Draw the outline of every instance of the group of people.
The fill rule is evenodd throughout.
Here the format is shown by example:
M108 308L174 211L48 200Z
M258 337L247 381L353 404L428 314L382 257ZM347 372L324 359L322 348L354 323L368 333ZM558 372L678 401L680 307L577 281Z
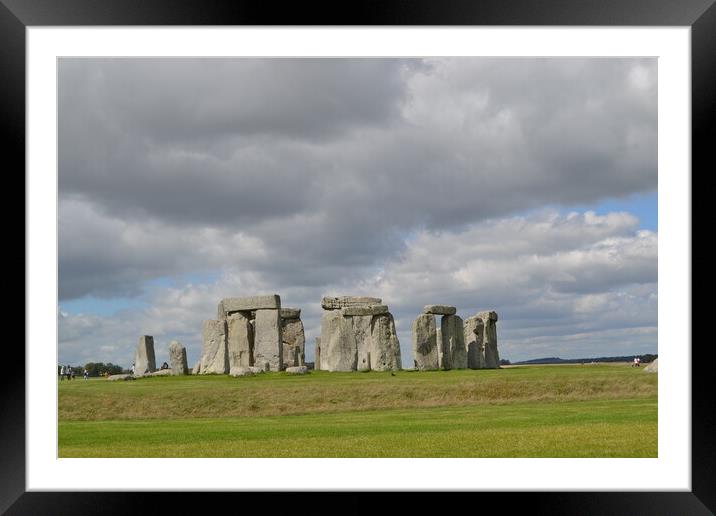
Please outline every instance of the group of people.
M73 368L69 365L63 365L59 367L59 374L60 380L65 380L63 379L71 380L75 378L75 372ZM89 376L89 371L85 368L83 371L83 377L86 381Z
M633 362L632 367L640 367L640 357L635 357Z

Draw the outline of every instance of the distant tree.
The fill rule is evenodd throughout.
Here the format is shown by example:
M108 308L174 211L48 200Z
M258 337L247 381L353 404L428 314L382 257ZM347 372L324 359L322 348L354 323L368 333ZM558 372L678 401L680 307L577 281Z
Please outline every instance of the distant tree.
M90 362L85 365L90 377L94 377L103 376L106 374L112 375L116 374L120 374L123 372L123 368L121 366L113 364L110 362L106 364L101 362L98 363Z
M504 359L500 359L500 365L509 365L511 364L510 360Z

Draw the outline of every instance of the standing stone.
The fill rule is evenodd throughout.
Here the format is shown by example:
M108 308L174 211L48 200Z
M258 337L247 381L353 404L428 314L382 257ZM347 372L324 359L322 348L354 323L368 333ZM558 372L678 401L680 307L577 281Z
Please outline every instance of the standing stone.
M290 367L300 366L300 356L305 352L305 334L303 322L298 318L285 318L281 316L283 350L283 368Z
M438 356L437 333L436 329L435 316L431 314L421 314L414 321L412 330L413 342L413 351L415 368L421 371L438 369L439 365Z
M481 369L485 368L484 335L484 325L482 319L476 316L468 317L464 322L464 336L467 352L468 369Z
M357 347L351 320L342 316L340 310L324 312L321 320L320 365L322 370L331 371L355 371L357 363Z
M321 370L321 338L316 336L315 341L315 346L314 369L317 370Z
M254 342L253 335L253 327L250 323L249 317L242 312L234 312L227 317L227 328L228 332L227 341L227 348L229 371L235 366L242 367L248 367L253 365L252 359Z
M485 368L498 368L500 360L497 345L496 323L498 319L497 313L493 311L486 311L475 314L482 319L484 327L484 338L483 336L485 359Z
M185 375L189 373L186 354L186 350L179 341L173 340L169 346L169 351L170 367L173 375Z
M226 320L206 320L203 324L203 346L200 370L201 374L227 374L229 370L226 336L227 338L227 324Z
M438 369L445 369L446 360L448 357L447 351L443 349L443 345L442 332L441 326L437 325L436 328L436 336L438 352Z
M373 316L372 323L372 348L370 356L371 362L371 369L377 371L400 370L402 365L401 362L400 347L392 314L389 313L384 315L379 315Z
M366 371L371 369L371 351L373 347L372 340L372 333L371 324L373 317L372 315L362 315L347 318L351 320L356 343L357 361L356 367L358 371ZM344 315L348 309L344 309L343 311Z
M447 357L445 369L463 369L467 368L467 353L465 348L463 322L459 316L455 315L444 315L441 320L441 331L443 343L443 351L447 350Z
M282 368L283 358L280 313L278 309L260 309L256 311L254 341L254 365L266 370L275 371L280 371Z
M139 376L156 371L156 367L153 336L145 335L139 338L139 342L136 350L134 359L135 371L135 375Z
M200 374L201 368L201 359L200 358L192 369L191 375L196 375Z

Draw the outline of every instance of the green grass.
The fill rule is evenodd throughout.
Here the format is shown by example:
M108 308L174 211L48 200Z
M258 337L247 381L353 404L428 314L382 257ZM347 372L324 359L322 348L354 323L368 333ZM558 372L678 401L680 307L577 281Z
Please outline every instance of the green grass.
M480 371L372 373L337 373L315 372L303 377L278 373L240 378L222 376L145 378L131 382L83 381L59 382L59 453L61 457L657 457L657 377L625 365L573 366L530 366Z

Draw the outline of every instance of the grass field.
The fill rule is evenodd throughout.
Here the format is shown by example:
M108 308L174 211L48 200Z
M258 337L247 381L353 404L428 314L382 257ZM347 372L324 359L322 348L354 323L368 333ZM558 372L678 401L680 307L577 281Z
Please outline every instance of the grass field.
M273 372L252 377L233 378L226 376L153 377L127 382L110 382L98 379L59 382L59 457L657 457L657 376L623 364L594 365L520 366L497 370L376 373L330 373L318 371L302 377Z

